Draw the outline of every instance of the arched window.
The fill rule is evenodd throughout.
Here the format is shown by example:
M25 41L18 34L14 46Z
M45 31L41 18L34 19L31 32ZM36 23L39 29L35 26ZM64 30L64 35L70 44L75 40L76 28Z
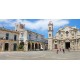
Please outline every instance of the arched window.
M49 37L51 37L51 34L49 34Z
M51 30L51 27L49 27L49 30Z
M16 42L17 38L17 35L14 35L14 39Z
M66 35L67 37L69 32L67 31L66 31Z
M29 40L31 40L31 34L29 34Z
M6 33L6 40L9 40L9 33Z

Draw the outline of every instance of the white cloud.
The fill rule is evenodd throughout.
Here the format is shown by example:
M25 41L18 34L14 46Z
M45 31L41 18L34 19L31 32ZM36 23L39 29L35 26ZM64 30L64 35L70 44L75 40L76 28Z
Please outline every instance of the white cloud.
M46 19L42 19L44 20L40 20L33 22L26 20L16 20L16 24L17 22L21 22L22 23L26 25L24 26L30 29L41 30L47 30L49 21L52 21L54 25L54 28L56 28L67 25L68 23L69 25L69 21L67 20L52 20L48 19L50 20Z
M8 26L6 27L11 26L12 26L13 28L14 24L12 21L14 20L10 19L0 19L0 27L3 26ZM1 23L2 23L2 24L1 25Z
M0 22L3 21L8 24L12 26L15 26L15 23L20 23L25 24L25 27L30 29L41 30L47 30L49 21L52 21L54 26L54 28L56 28L69 24L69 21L67 20L56 20L58 19L54 20L46 19L38 20L34 22L30 22L32 21L18 19L14 21L10 20L7 20L3 19L5 20L0 20Z

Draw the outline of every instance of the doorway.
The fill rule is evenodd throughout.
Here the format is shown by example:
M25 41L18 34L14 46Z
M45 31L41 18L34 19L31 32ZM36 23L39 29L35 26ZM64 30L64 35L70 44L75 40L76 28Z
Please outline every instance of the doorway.
M31 48L30 41L28 44L28 50L32 49Z
M4 50L7 51L9 50L9 43L5 43L5 45Z
M16 51L17 49L17 44L15 42L13 45L13 51Z
M57 44L55 44L55 49L57 49Z
M70 48L70 42L65 42L65 48L68 49Z
M35 47L35 49L38 49L38 44L36 42Z

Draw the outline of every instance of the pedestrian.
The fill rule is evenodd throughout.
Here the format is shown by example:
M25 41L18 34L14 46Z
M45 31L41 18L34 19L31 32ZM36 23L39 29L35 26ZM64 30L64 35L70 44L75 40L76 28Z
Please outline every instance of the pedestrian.
M63 48L63 53L65 53L65 50Z
M59 51L57 48L57 53L58 55L58 51Z
M61 47L60 50L61 52Z

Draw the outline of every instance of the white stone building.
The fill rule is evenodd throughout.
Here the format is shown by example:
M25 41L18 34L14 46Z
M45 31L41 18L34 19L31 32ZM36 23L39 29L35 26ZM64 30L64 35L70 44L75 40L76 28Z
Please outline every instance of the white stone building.
M30 50L36 50L45 49L45 41L44 36L35 32L33 32L29 30L25 30L25 25L20 23L18 24L16 24L15 31L18 31L19 33L19 43L22 42L24 42L24 50L26 51L30 51L28 50L32 51Z
M62 48L66 49L70 49L69 48L74 50L78 50L79 49L80 51L80 30L75 27L69 26L65 26L64 28L60 28L56 34L57 35L53 36L53 23L51 22L49 22L48 27L48 48L49 50L58 49L64 49Z

